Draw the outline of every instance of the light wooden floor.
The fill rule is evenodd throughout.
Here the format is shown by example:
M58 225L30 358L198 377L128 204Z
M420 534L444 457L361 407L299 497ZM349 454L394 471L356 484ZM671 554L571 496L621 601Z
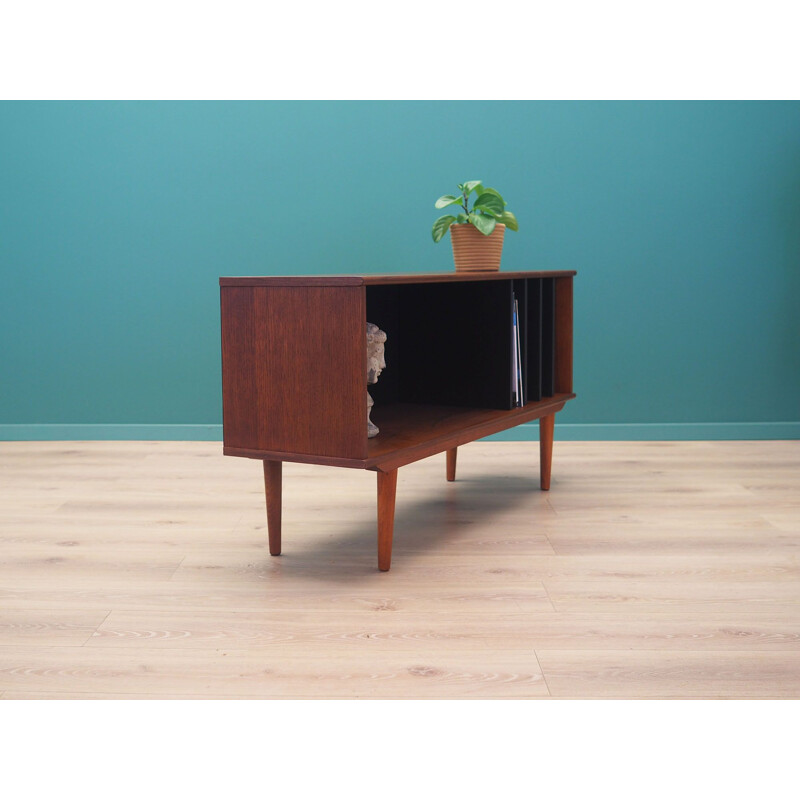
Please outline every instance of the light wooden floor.
M476 443L460 449L456 483L445 482L444 454L399 470L393 570L381 574L376 570L375 474L353 470L288 464L284 466L284 555L273 559L267 552L261 462L222 457L220 443L0 443L0 698L232 697L299 698L800 697L800 441L766 442L555 443L552 491L539 492L537 443Z

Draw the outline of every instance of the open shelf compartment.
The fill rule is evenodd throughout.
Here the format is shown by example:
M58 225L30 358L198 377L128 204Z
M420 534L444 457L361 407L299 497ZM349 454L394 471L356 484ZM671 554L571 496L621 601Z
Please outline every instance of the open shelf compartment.
M554 278L514 278L482 282L367 285L366 290L366 321L376 324L388 334L385 349L387 366L377 384L368 387L377 408L397 403L480 409L510 410L515 407L512 374L513 322L513 297L518 302L524 398L526 402L535 402L571 390L571 385L562 385L557 379L557 341L566 335L562 321L557 318L557 296L563 289Z

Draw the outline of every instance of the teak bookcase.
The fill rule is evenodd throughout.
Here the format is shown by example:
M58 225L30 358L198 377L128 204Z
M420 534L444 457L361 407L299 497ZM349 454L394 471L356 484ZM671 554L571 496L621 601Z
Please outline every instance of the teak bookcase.
M534 419L540 419L540 488L549 490L555 413L572 397L573 271L293 277L220 277L221 310L224 454L263 460L270 554L280 555L282 461L292 461L377 471L378 565L383 572L390 568L397 473L399 467L440 452L447 452L447 480L455 480L457 446ZM369 390L375 402L371 418L381 430L376 438L366 438L366 321L387 331L386 368ZM512 292L519 303L525 406L512 406Z

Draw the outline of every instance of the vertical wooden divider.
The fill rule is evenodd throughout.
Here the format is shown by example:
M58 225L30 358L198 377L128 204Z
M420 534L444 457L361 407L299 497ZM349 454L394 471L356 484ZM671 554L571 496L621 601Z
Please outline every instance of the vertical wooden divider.
M569 277L555 278L556 308L555 314L556 320L555 389L556 393L571 393L573 382L573 279Z

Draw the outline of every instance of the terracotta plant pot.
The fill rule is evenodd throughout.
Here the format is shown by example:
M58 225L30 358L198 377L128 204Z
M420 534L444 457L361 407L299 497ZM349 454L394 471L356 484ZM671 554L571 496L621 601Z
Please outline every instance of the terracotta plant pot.
M496 224L494 231L488 236L481 234L471 223L453 224L449 228L452 244L456 272L493 271L499 271L506 225L500 223Z

